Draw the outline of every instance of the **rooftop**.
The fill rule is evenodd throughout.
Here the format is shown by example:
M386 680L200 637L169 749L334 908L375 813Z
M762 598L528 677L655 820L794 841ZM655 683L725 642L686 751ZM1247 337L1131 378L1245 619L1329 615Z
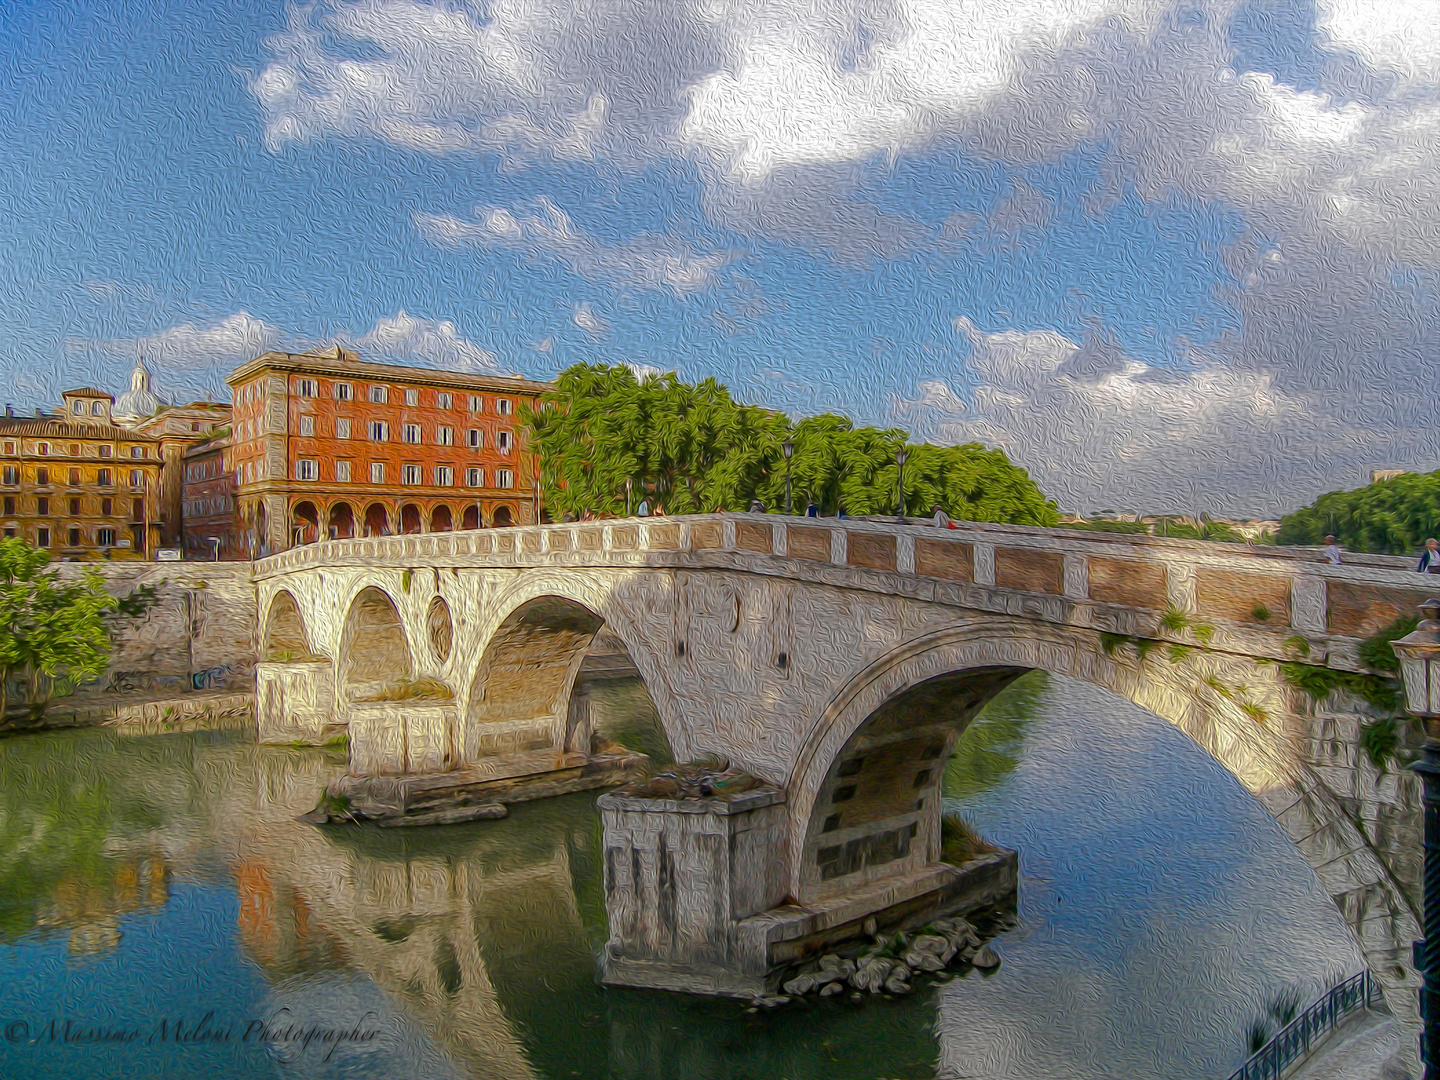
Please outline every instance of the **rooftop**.
M227 383L233 387L267 368L295 372L372 380L378 382L392 382L450 386L460 389L540 394L552 388L552 384L513 376L481 375L427 368L385 364L361 361L357 353L335 346L327 350L302 353L268 352L234 369L227 378Z
M56 438L123 440L134 442L159 442L154 437L110 424L74 423L67 420L46 418L0 417L0 434L26 436L46 436Z

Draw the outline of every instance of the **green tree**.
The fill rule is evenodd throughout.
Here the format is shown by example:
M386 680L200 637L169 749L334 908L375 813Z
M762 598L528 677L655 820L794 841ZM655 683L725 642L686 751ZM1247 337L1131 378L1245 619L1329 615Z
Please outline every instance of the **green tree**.
M822 513L896 514L899 481L896 452L907 443L907 433L898 429L856 428L848 418L826 413L791 424L784 415L734 401L725 386L710 378L692 386L671 373L639 380L629 368L581 364L567 369L534 409L521 412L540 462L542 497L553 515L620 514L626 509L625 479L631 480L631 510L645 494L672 514L745 509L755 497L772 510L784 507L787 474L797 509L813 498ZM910 446L904 470L905 514L926 516L937 502L958 519L1053 526L1058 515L1024 470L1013 466L1002 452L973 444L958 447ZM781 450L787 437L793 442L794 456L787 462Z
M1440 535L1440 471L1426 474L1406 474L1355 490L1332 492L1322 496L1313 504L1283 517L1277 539L1280 544L1321 544L1326 534L1333 534L1351 551L1398 554L1417 551L1428 537Z
M0 539L0 719L8 708L10 684L17 676L24 680L26 701L41 713L57 685L64 691L103 674L109 659L110 640L107 617L120 608L121 602L107 592L101 575L90 569L76 581L64 582L57 571L45 571L50 555L16 538Z

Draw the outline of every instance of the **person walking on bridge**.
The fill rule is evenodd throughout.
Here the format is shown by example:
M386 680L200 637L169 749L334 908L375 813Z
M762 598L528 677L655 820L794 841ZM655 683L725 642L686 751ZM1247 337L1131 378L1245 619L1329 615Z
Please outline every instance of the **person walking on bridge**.
M933 506L933 523L936 528L946 528L951 526L951 520L948 515L938 503Z
M1440 572L1440 542L1434 538L1430 538L1425 541L1425 548L1421 554L1417 568L1417 572L1435 574Z
M1324 538L1326 546L1323 551L1321 561L1336 565L1342 564L1342 550L1335 536L1328 535Z

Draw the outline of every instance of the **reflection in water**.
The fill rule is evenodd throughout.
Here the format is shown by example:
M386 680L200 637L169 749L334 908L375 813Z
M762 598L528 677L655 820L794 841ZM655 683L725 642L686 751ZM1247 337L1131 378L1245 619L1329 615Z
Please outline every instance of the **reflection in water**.
M293 821L344 760L321 752L258 747L230 733L125 738L107 731L53 733L0 741L0 1018L28 1017L33 1027L64 1015L138 1026L214 1011L213 1026L231 1025L235 1039L210 1045L0 1045L0 1075L276 1077L757 1078L1223 1076L1241 1055L1245 1024L1279 986L1300 985L1308 995L1330 977L1358 969L1360 953L1312 874L1259 806L1221 768L1162 721L1080 684L1031 677L1016 683L972 724L946 777L949 805L1022 855L1021 929L996 941L1005 963L994 977L970 976L893 1001L830 999L749 1014L744 1003L598 986L596 961L606 934L594 793L519 805L506 820L422 830L303 826ZM614 740L663 756L643 688L613 681L592 688L597 727ZM303 1047L296 1031L371 1031L372 1037ZM268 1039L239 1038L257 1020L269 1024Z

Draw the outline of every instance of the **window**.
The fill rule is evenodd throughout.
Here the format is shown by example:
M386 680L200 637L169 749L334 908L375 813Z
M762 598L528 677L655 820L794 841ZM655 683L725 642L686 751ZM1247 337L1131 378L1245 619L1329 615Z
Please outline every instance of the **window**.
M19 484L19 468L12 466L7 466L3 468L3 484L9 486L15 486Z
M50 445L46 442L41 442L37 444L37 453L41 456L48 456L50 451Z
M36 474L36 483L41 486L45 486L50 484L49 468L42 467L37 469Z
M479 396L473 395L469 397L469 411L474 412L483 412L483 399Z
M38 497L36 503L38 516L49 516L50 510L50 501L48 497Z
M81 540L81 533L79 528L71 527L68 531L68 546L72 547L76 547L80 546Z
M421 430L419 424L405 424L403 427L403 441L407 443L417 444L421 442Z
M111 470L107 468L102 468L97 470L97 486L106 487L112 486L111 474Z
M72 403L72 412L77 415L83 414L84 410L84 402L77 400Z
M422 483L422 468L418 465L412 464L408 464L403 467L402 483L408 485L417 485Z
M50 547L50 529L46 527L41 527L37 529L37 546L43 548Z
M312 459L299 459L296 463L296 479L304 481L313 481L318 479L318 462Z
M441 409L453 409L453 395L449 392L437 392L437 407Z
M132 459L143 459L146 455L144 446L131 446L131 455Z
M97 530L97 544L102 547L113 547L115 543L115 530L111 528L101 528Z
M132 488L137 488L142 487L144 482L142 470L132 469L129 475L129 483Z
M72 468L68 470L68 485L74 487L81 485L81 471L77 468Z
M495 475L495 486L498 488L504 488L508 489L514 487L514 476L513 471L505 469L497 469Z
M132 501L132 513L131 520L136 522L143 521L145 518L143 499L137 498Z
M104 498L101 502L101 510L102 516L113 516L113 500L109 498Z
M410 407L418 406L418 390L413 388L408 388L404 390L404 402L405 406Z
M14 538L16 535L16 529L13 527L7 527L4 531L5 538Z
M91 407L91 412L93 416L104 416L103 402L95 401Z
M79 516L81 513L81 499L73 497L68 501L68 511L70 516Z
M480 429L471 429L467 430L467 443L470 448L475 449L483 448L484 442L483 431Z
M512 414L513 410L513 404L511 399L497 399L497 412L501 415L507 416Z
M351 422L349 418L336 418L336 437L339 439L349 439L351 436Z
M435 466L435 484L438 486L454 486L454 471L452 466Z
M69 450L70 456L75 457L81 456L81 449L79 444L71 444Z
M108 459L112 457L113 447L107 444L106 444L99 447L99 457L103 459Z
M3 511L6 516L13 516L16 512L16 500L14 496L5 496L3 500Z
M369 399L371 403L384 404L388 403L388 387L381 385L371 385L369 388Z
M453 445L454 439L454 429L446 426L441 426L437 428L437 440L440 446L449 446Z
M336 400L343 401L349 401L353 400L353 384L346 382L338 382L334 384L334 396Z
M384 483L385 469L384 463L380 462L372 462L370 468L370 482L377 485Z
M198 422L192 422L190 428L191 432L196 433L200 432L200 426Z
M6 442L4 445L4 453L12 455L16 453L16 444L13 442Z
M319 393L318 381L312 379L302 378L296 380L295 387L295 391L298 396L308 398L317 398Z
M312 415L301 415L298 419L298 435L302 437L313 437L315 432L315 417Z
M484 469L472 467L466 469L466 485L470 487L483 487L484 483Z
M351 462L347 460L339 460L335 462L335 480L338 482L349 482L351 479Z
M511 433L506 431L501 431L497 437L497 448L502 453L509 453L512 447L513 437Z
M371 420L368 426L370 440L380 442L388 441L388 424L384 421L377 421Z

